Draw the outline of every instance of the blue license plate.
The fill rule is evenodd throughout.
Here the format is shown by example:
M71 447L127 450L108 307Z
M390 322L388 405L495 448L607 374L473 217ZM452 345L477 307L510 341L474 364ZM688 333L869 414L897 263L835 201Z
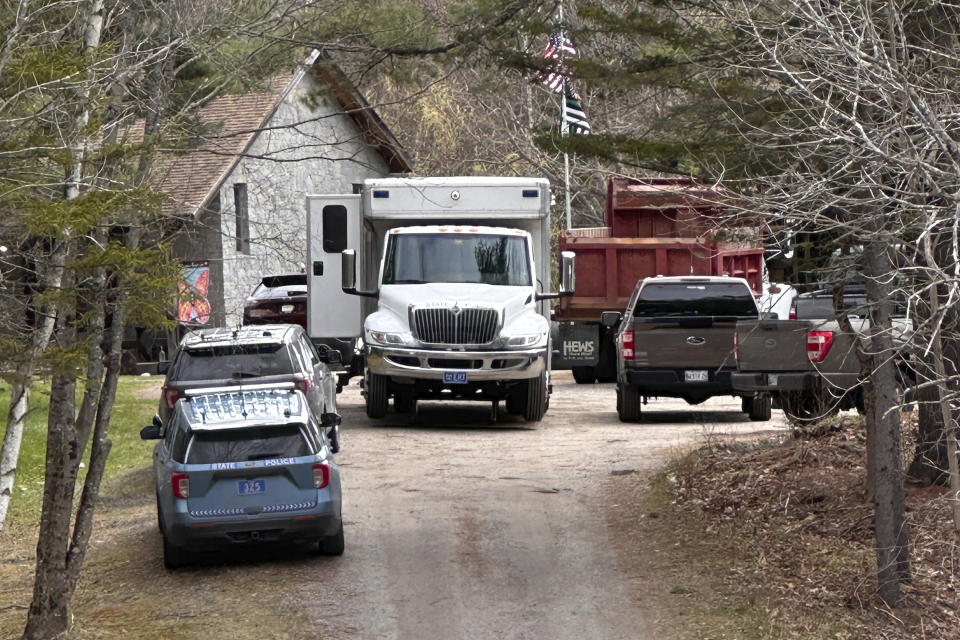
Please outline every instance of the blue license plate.
M467 372L463 371L448 371L443 373L443 382L447 384L463 384L467 383Z
M255 480L242 480L238 481L238 495L244 495L261 494L265 492L265 481L261 479Z

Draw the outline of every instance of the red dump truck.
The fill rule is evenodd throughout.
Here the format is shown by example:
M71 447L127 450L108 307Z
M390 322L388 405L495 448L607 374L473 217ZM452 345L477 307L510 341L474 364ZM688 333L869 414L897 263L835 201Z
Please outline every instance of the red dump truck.
M731 196L718 187L705 186L685 178L611 178L608 182L604 227L565 230L559 235L559 251L574 251L577 262L576 294L563 299L555 309L552 365L554 369L571 369L578 383L611 382L616 380L615 330L619 319L638 281L649 276L728 276L745 278L757 296L763 289L763 250L760 219L751 220L736 212Z

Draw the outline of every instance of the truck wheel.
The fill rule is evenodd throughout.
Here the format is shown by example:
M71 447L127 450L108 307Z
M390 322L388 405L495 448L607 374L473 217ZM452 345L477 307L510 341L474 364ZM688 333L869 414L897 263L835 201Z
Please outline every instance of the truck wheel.
M591 384L595 382L596 378L594 374L594 367L572 367L572 371L574 379L577 384Z
M366 399L366 412L368 417L376 419L383 418L387 411L388 397L388 377L379 374L369 373L366 383L365 393Z
M542 373L536 378L529 379L525 381L526 391L522 412L524 420L528 422L536 422L541 421L546 411L547 403L546 374Z
M617 391L617 408L620 421L625 422L632 422L639 421L641 417L641 407L642 401L641 394L636 389L626 388L622 389L618 384Z
M750 402L749 410L747 411L750 421L766 421L770 420L772 407L771 397L767 394L762 394L753 398L749 398Z
M753 398L748 396L741 396L741 412L749 414L751 410Z

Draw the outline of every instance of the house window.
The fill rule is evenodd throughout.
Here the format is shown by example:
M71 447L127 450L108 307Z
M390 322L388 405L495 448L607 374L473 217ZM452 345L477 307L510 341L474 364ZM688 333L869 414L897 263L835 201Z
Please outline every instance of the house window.
M249 220L247 190L247 184L243 183L237 183L233 185L236 225L235 238L236 236L236 250L241 253L248 255L250 254L250 241Z

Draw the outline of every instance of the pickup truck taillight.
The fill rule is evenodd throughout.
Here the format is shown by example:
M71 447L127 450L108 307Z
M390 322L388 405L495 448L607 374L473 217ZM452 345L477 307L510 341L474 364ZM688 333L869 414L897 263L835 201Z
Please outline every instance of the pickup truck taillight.
M811 362L822 362L827 355L832 345L833 339L833 331L809 331L807 334L807 353L808 357Z
M624 360L632 360L634 357L634 335L632 331L624 331L622 335L622 342L621 346L622 354Z
M797 318L797 309L796 305L791 305L790 310L789 308L788 318L791 320L796 320Z
M171 474L171 485L173 494L176 498L185 499L189 497L189 476L184 473L175 473L177 472Z

